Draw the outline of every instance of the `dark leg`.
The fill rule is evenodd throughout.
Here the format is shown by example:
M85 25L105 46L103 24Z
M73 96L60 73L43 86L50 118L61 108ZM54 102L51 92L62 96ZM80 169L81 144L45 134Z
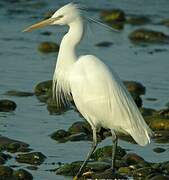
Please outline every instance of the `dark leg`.
M115 167L115 156L117 145L118 139L114 131L112 130L111 129L112 137L113 144L112 149L112 168L114 171Z
M90 157L96 148L97 146L97 140L96 129L93 129L93 142L92 147L88 154L87 155L86 159L85 160L79 170L77 174L74 179L77 179L81 174L87 163L90 158Z

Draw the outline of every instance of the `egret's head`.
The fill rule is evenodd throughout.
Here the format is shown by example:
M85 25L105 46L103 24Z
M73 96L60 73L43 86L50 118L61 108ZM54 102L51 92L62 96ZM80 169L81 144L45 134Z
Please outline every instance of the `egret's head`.
M70 3L66 5L57 10L51 17L51 18L48 19L35 24L25 29L24 32L26 31L30 31L47 26L48 25L65 25L69 24L74 21L78 16L79 18L79 10L76 4Z

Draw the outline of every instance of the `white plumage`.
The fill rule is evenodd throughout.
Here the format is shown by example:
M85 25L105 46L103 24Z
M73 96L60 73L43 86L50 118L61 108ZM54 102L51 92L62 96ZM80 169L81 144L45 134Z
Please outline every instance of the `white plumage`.
M79 59L72 67L69 73L70 90L73 96L74 101L78 109L93 128L95 127L99 128L102 127L119 131L122 131L130 134L137 143L143 146L150 142L149 134L151 134L151 130L149 128L146 124L135 103L130 95L119 78L114 72L112 73L96 56L87 55L79 58Z
M82 37L84 32L83 23L78 7L74 4L71 3L64 6L54 13L52 17L29 27L24 31L29 31L48 25L69 25L69 32L63 37L60 47L53 79L53 96L58 104L65 103L67 104L72 96L78 110L90 124L93 130L93 146L77 175L77 178L81 173L88 160L96 147L97 143L96 129L103 127L111 130L114 144L115 144L114 150L112 156L112 168L114 168L114 162L115 150L117 143L116 131L121 131L130 134L139 145L143 146L150 142L150 137L152 132L147 125L144 120L135 103L129 93L124 86L117 74L111 70L101 61L96 57L92 55L88 55L77 57L75 49Z

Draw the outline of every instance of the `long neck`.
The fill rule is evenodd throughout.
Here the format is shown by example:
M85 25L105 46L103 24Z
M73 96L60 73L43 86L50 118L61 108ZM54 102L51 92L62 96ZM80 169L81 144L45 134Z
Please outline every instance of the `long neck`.
M81 17L77 17L74 21L69 24L69 29L68 33L64 36L61 43L59 52L57 60L56 68L55 71L57 72L59 70L64 71L68 68L77 60L77 56L75 51L76 49L77 44L79 43L83 35L83 23Z

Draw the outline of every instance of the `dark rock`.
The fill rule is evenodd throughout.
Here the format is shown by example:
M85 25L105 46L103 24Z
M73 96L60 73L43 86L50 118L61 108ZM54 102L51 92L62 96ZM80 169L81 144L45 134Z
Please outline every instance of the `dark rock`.
M11 139L6 137L0 136L0 146L2 150L7 150L7 147L10 146L16 146L14 147L19 146L21 147L19 148L27 148L29 145L23 142L16 140Z
M105 147L99 148L92 154L91 158L95 160L99 160L103 159L107 157L111 157L110 158L112 157L112 146L103 146ZM121 159L126 153L126 151L119 146L117 146L115 158L117 159Z
M78 121L72 124L72 125L68 130L68 131L70 134L74 134L83 132L87 134L92 134L92 130L91 127L87 121Z
M33 180L33 178L32 174L31 174L27 171L23 169L20 169L13 172L13 177L17 179L18 180Z
M158 148L154 148L153 151L157 153L162 153L166 151L164 148L156 147Z
M98 43L97 42L96 46L101 47L109 47L113 45L113 43L111 42L106 41Z
M123 81L124 84L130 93L136 94L139 95L144 95L146 91L145 85L144 87L141 83L134 81Z
M134 93L131 93L131 95L133 98L138 108L141 108L142 106L142 101L141 97Z
M124 22L126 20L124 11L123 11L119 9L114 9L110 10L103 10L101 13L101 19L106 22L108 23L117 22Z
M11 91L7 91L5 94L5 95L10 96L24 97L32 96L35 94L31 92L18 91L16 90L10 90Z
M150 180L169 180L169 176L163 175L157 175L151 178L148 179Z
M69 106L60 102L59 106L54 99L49 97L49 99L47 101L47 108L51 115L55 115L54 114L58 115L62 114L68 110L69 108L67 107Z
M48 31L44 31L46 32L42 32L41 34L46 36L50 36L52 33Z
M81 141L84 140L82 141L86 140L90 140L89 136L85 133L81 132L83 133L73 134L65 138L67 141Z
M138 155L134 153L130 153L126 154L124 157L123 155L122 161L124 161L128 166L141 163L144 163L145 161L143 158Z
M57 43L51 42L43 42L39 45L38 49L40 52L45 53L58 52L59 50L59 45L55 44Z
M30 170L38 170L38 167L36 166L27 166L26 168Z
M13 143L8 144L6 148L8 152L14 153L18 151L18 150L21 146L21 144L17 142L13 142Z
M0 177L5 179L6 178L10 178L11 177L13 172L12 168L8 167L9 166L4 166L0 165Z
M65 138L70 135L70 133L62 129L59 130L51 134L50 137L55 140L61 142L65 142L66 141Z
M169 36L161 32L145 29L138 29L136 30L129 35L130 40L134 41L135 42L153 43L169 43Z
M169 130L158 130L154 131L154 138L155 142L160 143L168 143L169 141Z
M16 157L16 161L20 163L26 163L34 165L39 165L43 163L46 157L47 156L45 156L40 152L30 152L32 153L22 154L18 154Z
M35 95L37 96L46 95L48 100L49 97L51 97L52 93L51 94L52 90L52 80L47 80L49 81L44 81L37 84L35 87L34 92L35 90Z
M165 109L163 109L156 112L161 116L169 117L169 108Z
M134 16L129 18L125 21L129 24L134 25L142 25L150 23L151 21L148 17L144 16Z
M142 107L141 109L140 107L140 111L143 116L152 116L155 112L156 114L156 110L155 109L147 108Z
M7 112L14 111L15 110L17 106L16 103L10 100L4 99L5 100L0 100L0 112Z

